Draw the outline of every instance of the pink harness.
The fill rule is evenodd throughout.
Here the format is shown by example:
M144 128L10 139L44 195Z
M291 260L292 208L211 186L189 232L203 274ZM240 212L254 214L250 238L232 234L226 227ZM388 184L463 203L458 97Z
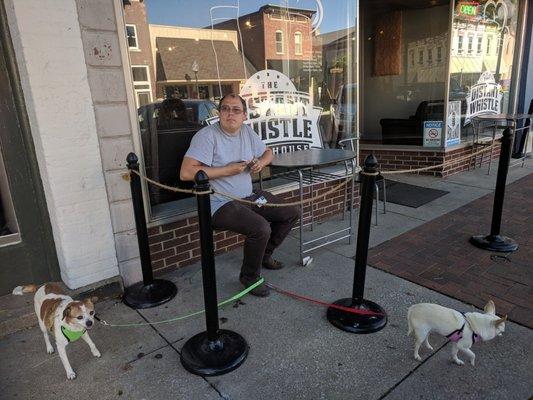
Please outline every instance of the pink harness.
M460 329L457 329L445 336L452 342L457 342L463 338L463 332L465 325L468 321L465 316L464 313L460 313L462 314L465 321ZM474 332L473 328L472 331L472 342L473 344L480 340L480 336Z

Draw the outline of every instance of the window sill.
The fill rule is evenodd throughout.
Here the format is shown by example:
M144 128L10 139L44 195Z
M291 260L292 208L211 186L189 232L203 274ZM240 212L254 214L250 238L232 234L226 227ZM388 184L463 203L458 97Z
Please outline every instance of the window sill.
M0 236L0 247L6 247L10 245L16 244L21 242L21 240L20 233L13 233L8 235Z

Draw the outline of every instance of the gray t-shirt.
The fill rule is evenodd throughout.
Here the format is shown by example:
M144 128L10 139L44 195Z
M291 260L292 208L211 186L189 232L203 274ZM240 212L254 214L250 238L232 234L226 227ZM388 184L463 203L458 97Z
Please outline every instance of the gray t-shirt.
M262 156L266 149L266 145L261 140L255 131L247 125L243 125L239 133L234 136L226 134L221 128L218 122L216 124L205 127L196 133L192 139L190 146L185 156L196 160L210 167L222 167L232 163L251 159ZM246 169L241 174L209 180L212 188L218 191L242 198L252 195L252 183L250 170ZM214 214L222 205L232 200L214 193L211 197L211 213Z

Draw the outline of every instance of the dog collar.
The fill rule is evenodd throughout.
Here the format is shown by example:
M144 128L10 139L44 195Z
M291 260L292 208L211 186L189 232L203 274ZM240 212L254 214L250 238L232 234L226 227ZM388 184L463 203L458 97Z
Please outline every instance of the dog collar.
M68 342L72 342L76 341L81 338L86 331L86 328L81 331L74 331L70 330L64 326L62 324L61 329L61 331L64 336L68 341Z

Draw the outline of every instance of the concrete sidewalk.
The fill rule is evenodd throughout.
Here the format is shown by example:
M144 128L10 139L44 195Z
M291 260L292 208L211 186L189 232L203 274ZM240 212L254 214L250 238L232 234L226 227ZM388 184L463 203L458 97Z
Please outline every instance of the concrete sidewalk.
M477 365L459 367L451 363L450 345L438 336L430 338L435 352L422 351L423 363L413 360L413 339L407 337L406 311L411 304L422 302L434 302L463 311L471 310L472 306L385 272L369 267L367 271L365 297L380 304L388 312L389 322L384 330L370 335L353 335L336 329L325 319L325 309L274 293L266 299L248 297L219 311L220 327L236 331L245 337L250 346L249 356L241 367L226 375L210 378L202 378L185 372L179 360L179 352L185 341L206 327L202 315L175 323L129 328L96 327L91 334L103 357L95 359L84 342L74 343L68 347L69 359L78 376L75 381L67 381L59 357L47 355L42 335L36 327L12 334L0 340L0 399L41 399L64 398L89 399L404 399L527 399L533 395L533 364L530 358L533 340L533 333L530 329L511 322L506 324L505 336L473 346ZM278 257L286 261L287 267L280 271L265 271L264 276L270 282L282 288L328 302L351 295L353 276L355 245L341 242L313 253L314 263L304 268L297 265L297 239L292 234L279 249ZM421 176L394 177L409 183L447 190L449 194L416 209L389 204L389 211L380 217L380 225L371 229L371 243L373 247L448 213L492 191L496 173L488 177L484 168L444 179ZM159 321L203 309L202 280L199 263L166 276L179 286L178 296L167 304L154 309L135 311L118 302L110 300L97 304L97 314L110 323L140 323ZM241 257L241 249L216 257L218 297L222 301L241 290L237 280ZM532 172L531 168L511 168L508 181L512 182ZM339 223L337 218L318 225L312 235ZM530 208L533 199L526 199Z

